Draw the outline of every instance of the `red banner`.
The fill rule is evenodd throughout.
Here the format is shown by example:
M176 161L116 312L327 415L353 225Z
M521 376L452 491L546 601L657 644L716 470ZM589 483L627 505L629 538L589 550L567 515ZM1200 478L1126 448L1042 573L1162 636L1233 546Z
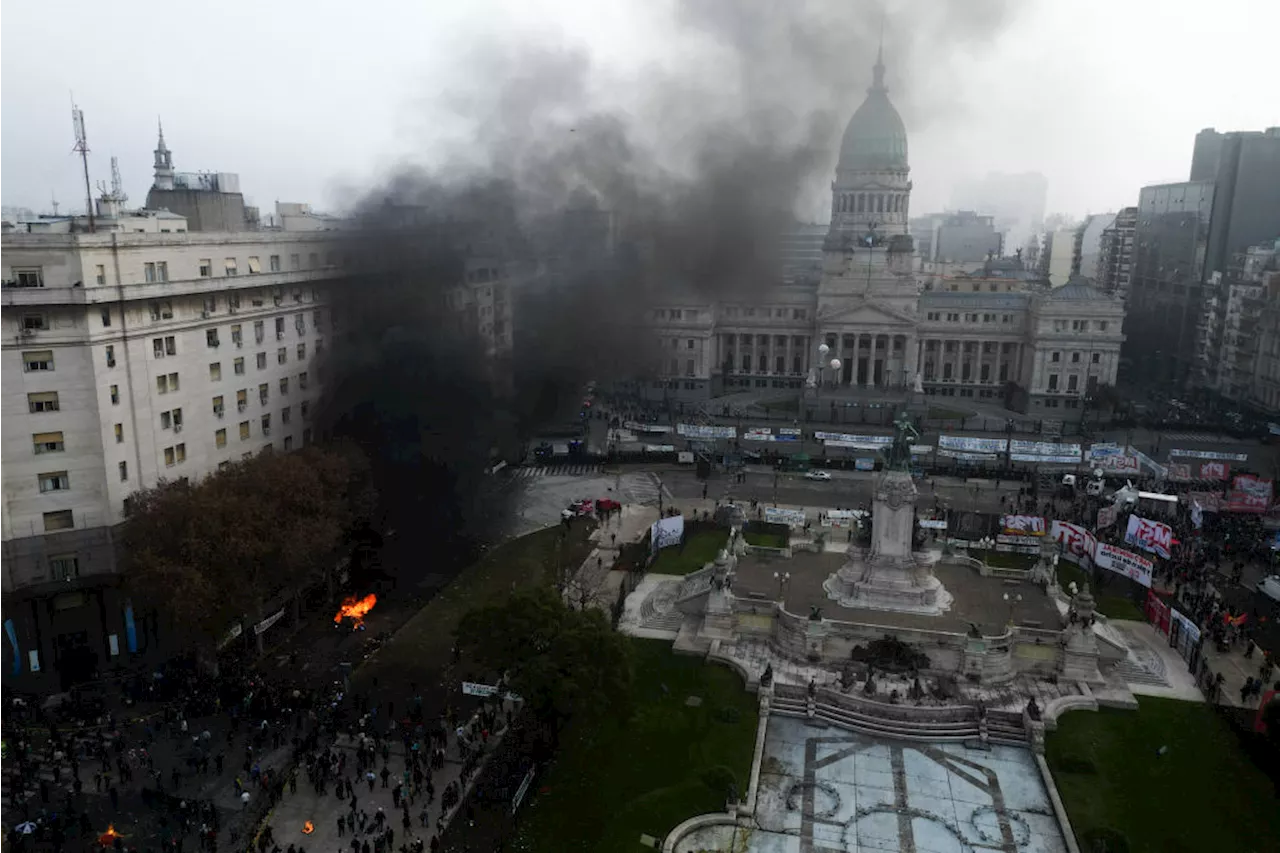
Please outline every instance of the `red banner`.
M1046 523L1044 518L1039 516L1015 515L1004 515L1002 519L1003 533L1012 535L1033 536L1044 536L1046 532Z
M1149 590L1146 602L1146 612L1149 622L1163 635L1168 636L1170 631L1171 609L1153 590Z
M1200 464L1199 469L1199 479L1210 480L1228 480L1231 465L1222 461L1210 461Z
M1239 475L1234 478L1233 487L1228 493L1225 509L1235 512L1265 513L1270 509L1273 490L1272 480L1265 480L1249 475Z

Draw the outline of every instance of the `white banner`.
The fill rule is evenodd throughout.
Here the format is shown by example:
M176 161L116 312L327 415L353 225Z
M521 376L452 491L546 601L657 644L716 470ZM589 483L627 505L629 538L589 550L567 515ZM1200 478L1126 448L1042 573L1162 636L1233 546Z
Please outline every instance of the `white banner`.
M672 427L668 425L648 424L632 421L625 421L623 425L626 429L636 432L655 433L668 433L672 432Z
M1042 540L1034 536L1019 535L997 534L996 539L997 543L1004 545L1029 546L1039 546Z
M998 439L958 436L941 435L937 444L941 448L976 453L997 454L1006 452L1008 445L1006 439Z
M919 526L924 529L942 530L946 530L947 526L947 522L942 519L921 519L919 522Z
M733 439L737 435L735 427L729 426L722 426L700 425L680 423L676 427L677 434L687 438L708 439Z
M1069 461L1080 462L1082 449L1080 444L1076 444L1011 440L1009 450L1015 460L1019 456L1042 457L1049 457L1053 462L1065 459Z
M827 527L844 528L850 527L854 520L867 515L866 511L858 510L829 510L823 516L822 525Z
M253 630L255 635L261 634L271 627L284 616L284 610L283 608L255 625Z
M935 448L931 445L911 445L910 450L913 455L920 455L932 452Z
M814 435L815 439L830 442L837 442L848 443L848 446L860 446L875 447L891 445L893 436L851 434L816 431ZM843 444L837 446L847 446Z
M806 520L805 512L801 510L772 507L765 507L764 512L765 522L786 524L792 527L803 527Z
M1064 553L1073 556L1088 556L1092 559L1096 546L1096 539L1092 533L1084 527L1057 520L1053 520L1051 528L1051 538L1064 546Z
M664 517L651 526L652 548L654 552L666 547L679 544L683 536L684 530L684 520L682 515Z
M970 453L947 449L939 449L936 455L947 458L953 458L960 461L971 462L993 462L998 461L999 457L993 454L979 453Z
M1247 454L1231 453L1208 451L1201 451L1178 449L1172 449L1167 453L1171 457L1183 457L1210 460L1219 460L1235 462L1245 462L1249 459Z
M667 453L674 452L676 449L674 445L661 445L648 444L644 445L644 452L655 453Z
M1128 577L1147 588L1151 587L1152 580L1153 562L1131 552L1116 547L1106 543L1097 543L1094 559L1095 565Z
M1143 518L1136 515L1130 515L1124 541L1128 544L1133 545L1149 552L1156 553L1167 559L1171 557L1171 549L1173 541L1173 531L1169 525Z
M1048 455L1036 455L1017 453L1010 453L1010 460L1016 462L1055 464L1077 464L1081 461L1079 456L1065 455L1050 456Z
M1001 525L1004 533L1025 536L1044 536L1046 532L1045 518L1039 516L1019 515L1003 515L1001 519Z
M1139 470L1139 459L1127 449L1112 443L1093 444L1088 451L1088 459L1091 466L1115 474L1136 474Z

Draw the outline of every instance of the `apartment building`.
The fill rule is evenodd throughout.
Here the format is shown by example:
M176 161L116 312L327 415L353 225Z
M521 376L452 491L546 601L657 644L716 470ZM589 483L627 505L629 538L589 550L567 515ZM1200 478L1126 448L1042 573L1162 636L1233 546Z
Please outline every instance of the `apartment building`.
M275 232L190 232L186 233L22 233L3 236L3 596L7 640L6 673L20 689L43 689L127 664L155 649L159 640L155 617L136 612L120 588L112 536L131 494L166 480L201 477L252 453L301 447L313 439L312 417L320 386L320 363L333 326L326 305L326 286L342 274L341 255L330 234Z

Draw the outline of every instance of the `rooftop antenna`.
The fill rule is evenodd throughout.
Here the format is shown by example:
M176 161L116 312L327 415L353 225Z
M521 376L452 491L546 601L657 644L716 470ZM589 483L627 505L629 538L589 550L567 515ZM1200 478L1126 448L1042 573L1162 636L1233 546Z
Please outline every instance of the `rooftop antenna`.
M51 204L53 209L53 213L56 218L58 211L59 203L56 198L56 193L51 193Z
M96 233L96 228L93 209L92 193L87 162L87 155L89 151L83 113L75 104L73 99L72 108L73 127L76 141L73 151L81 155L86 194L86 207L90 233Z
M129 199L123 190L123 184L118 164L118 159L115 155L110 158L111 170L111 191L113 199L122 205Z

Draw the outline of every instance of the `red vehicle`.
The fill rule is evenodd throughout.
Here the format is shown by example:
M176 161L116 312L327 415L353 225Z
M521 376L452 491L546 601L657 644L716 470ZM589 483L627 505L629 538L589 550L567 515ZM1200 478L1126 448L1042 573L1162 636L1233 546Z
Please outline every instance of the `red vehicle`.
M590 499L584 498L569 504L568 511L578 516L586 516L595 513L595 503Z
M604 498L595 500L595 511L599 514L621 510L621 504L616 500L609 498Z

